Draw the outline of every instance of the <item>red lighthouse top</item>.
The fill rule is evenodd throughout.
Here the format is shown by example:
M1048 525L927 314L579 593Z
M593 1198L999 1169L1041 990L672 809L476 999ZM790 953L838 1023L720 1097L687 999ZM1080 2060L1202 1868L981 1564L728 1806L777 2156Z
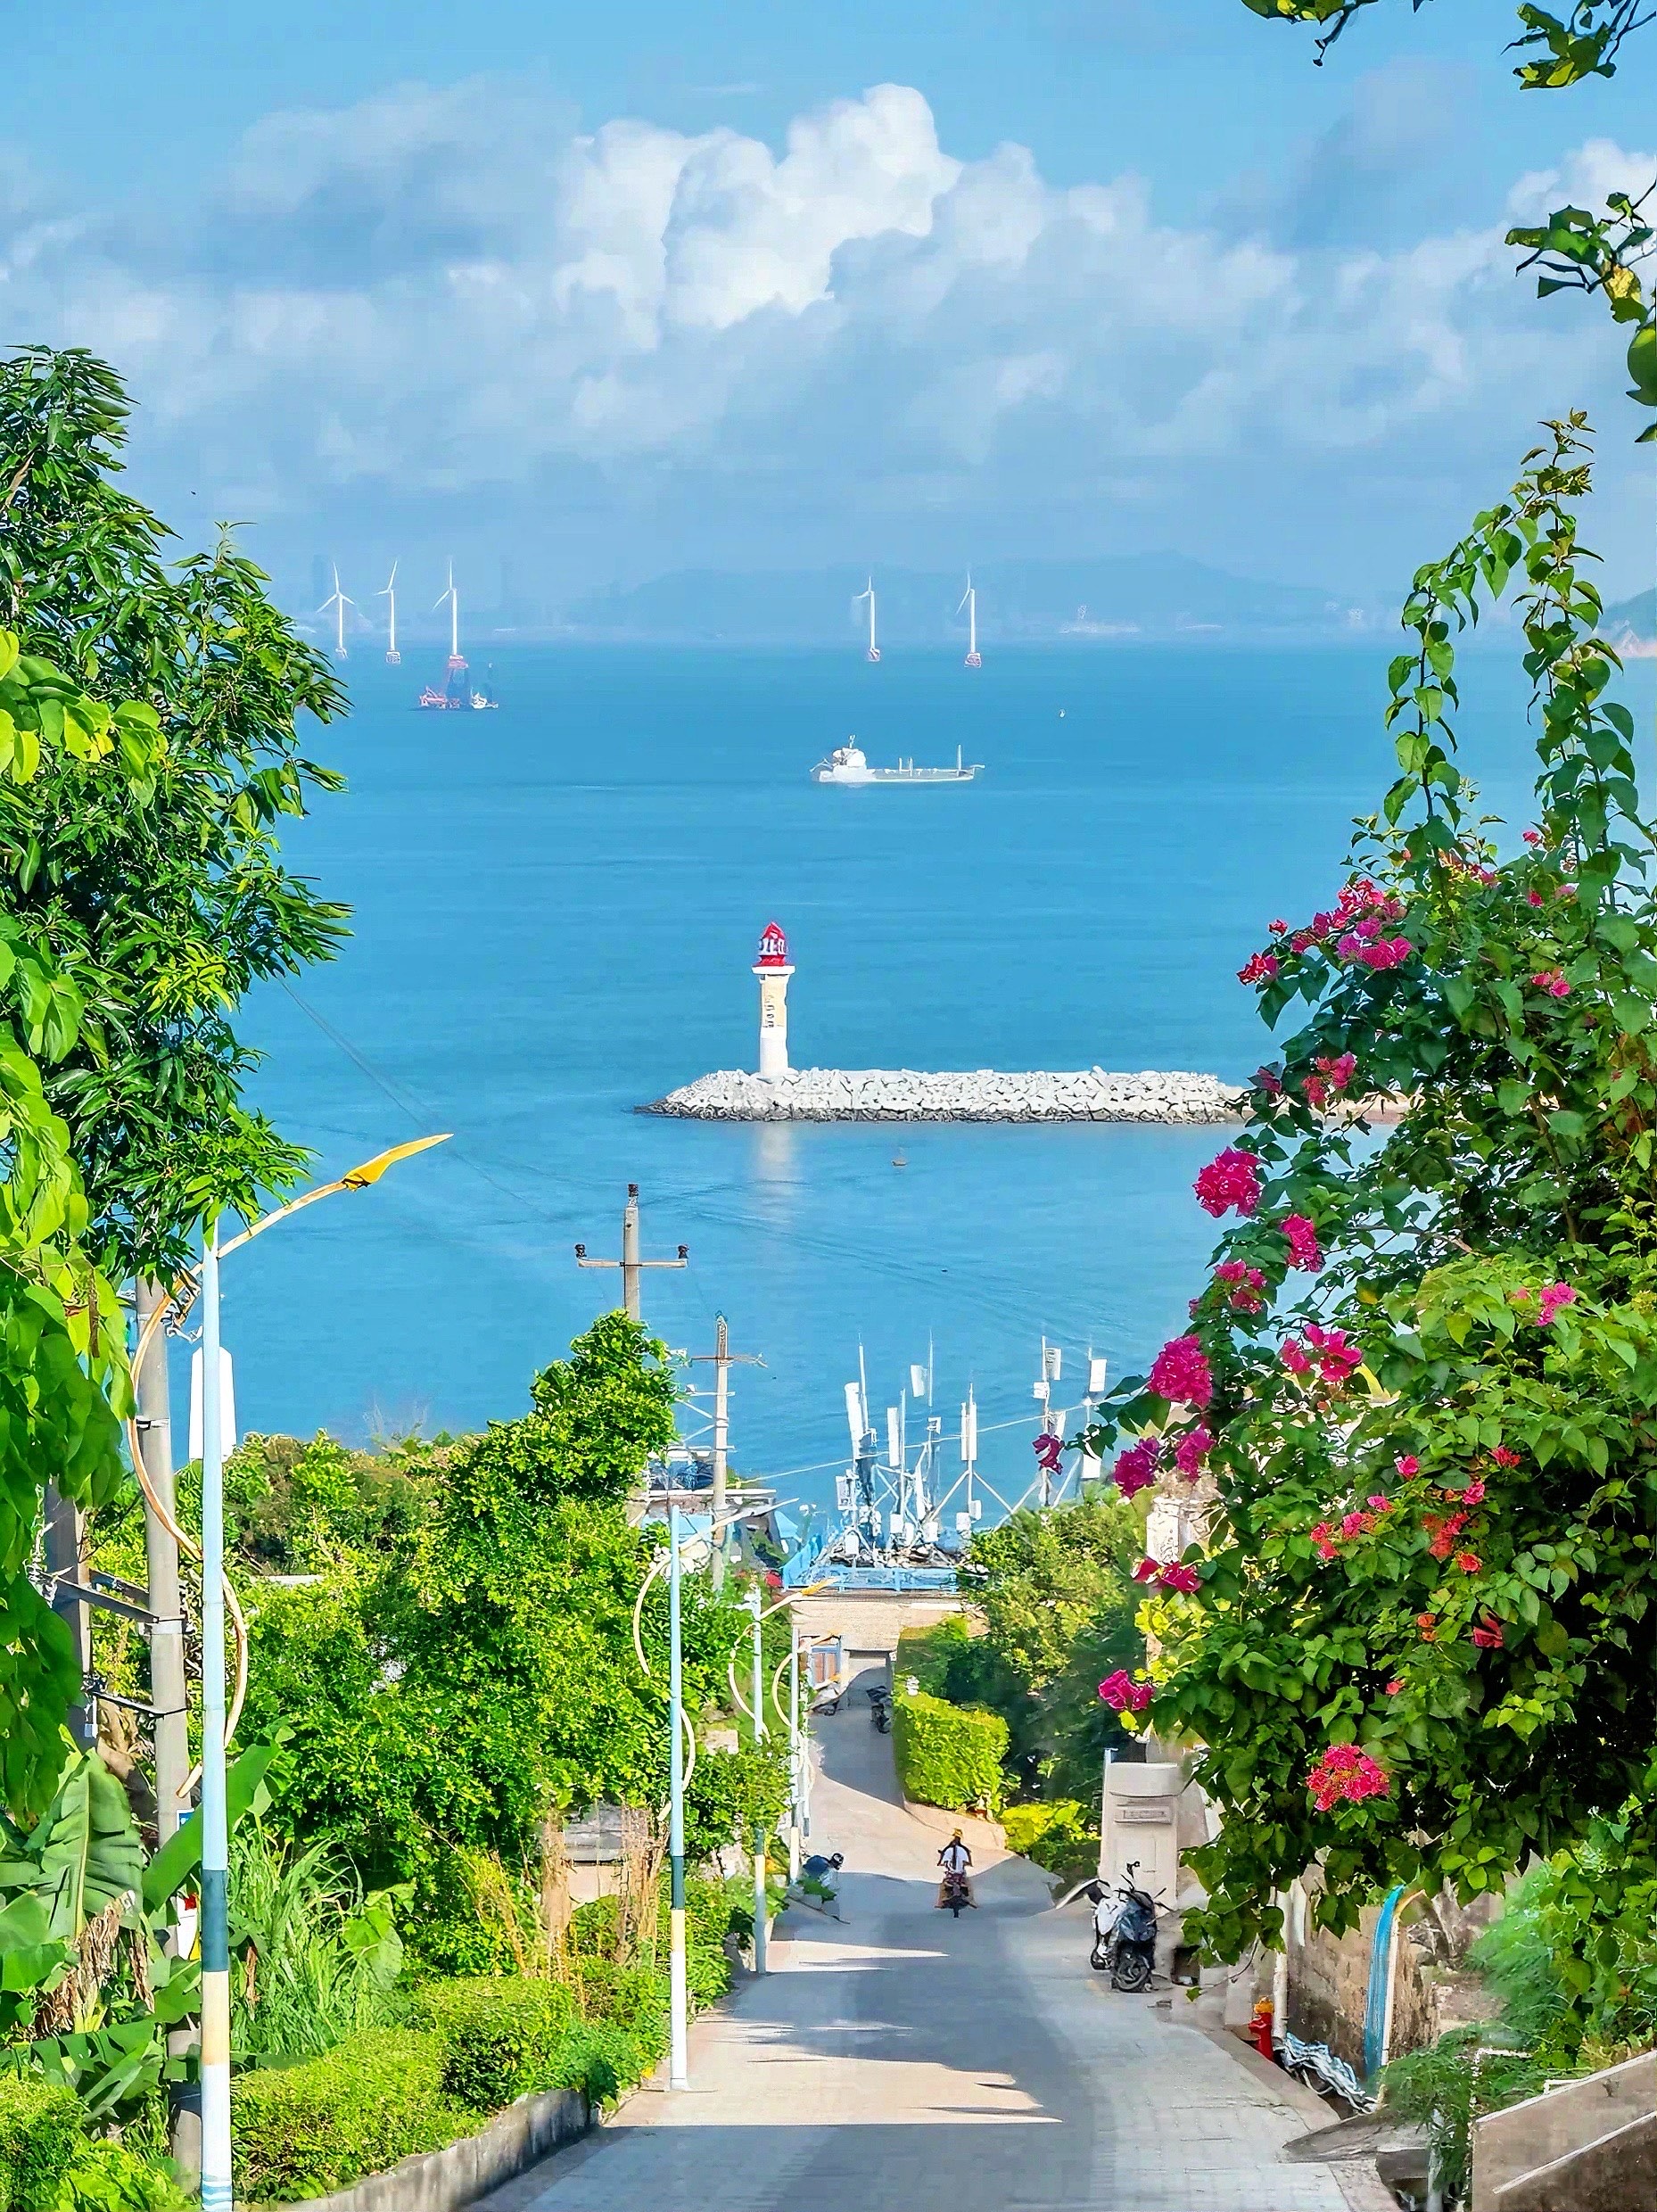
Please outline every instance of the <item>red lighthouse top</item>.
M775 920L768 922L761 936L755 965L759 967L772 968L786 966L788 962L788 947L785 933Z

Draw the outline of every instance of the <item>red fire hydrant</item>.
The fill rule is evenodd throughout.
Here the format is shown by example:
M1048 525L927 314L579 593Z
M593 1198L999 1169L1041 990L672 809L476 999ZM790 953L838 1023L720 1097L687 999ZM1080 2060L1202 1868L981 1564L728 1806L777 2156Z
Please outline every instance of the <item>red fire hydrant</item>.
M1269 1998L1256 2002L1252 2010L1249 2034L1259 2055L1270 2061L1274 2056L1273 2037L1274 2019L1274 2007Z

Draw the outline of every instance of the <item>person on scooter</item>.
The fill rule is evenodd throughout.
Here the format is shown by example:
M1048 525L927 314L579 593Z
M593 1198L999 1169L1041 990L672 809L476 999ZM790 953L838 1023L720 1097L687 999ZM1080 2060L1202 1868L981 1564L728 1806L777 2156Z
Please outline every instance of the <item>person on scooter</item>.
M938 1890L937 1905L941 1910L946 1905L951 1884L957 1881L964 1892L967 1902L977 1909L977 1902L967 1872L972 1862L972 1854L963 1840L960 1829L956 1828L950 1841L938 1853L938 1861L944 1870Z

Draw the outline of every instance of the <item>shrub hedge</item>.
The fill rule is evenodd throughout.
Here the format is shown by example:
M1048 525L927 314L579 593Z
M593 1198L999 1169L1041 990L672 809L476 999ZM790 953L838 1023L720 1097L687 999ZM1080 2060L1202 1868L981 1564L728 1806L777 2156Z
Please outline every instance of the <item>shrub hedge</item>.
M400 2028L375 2030L348 2039L325 2056L295 2066L243 2072L232 2082L232 2132L240 2195L245 2202L284 2201L326 2193L386 2168L406 2157L439 2149L478 2127L477 2113L444 2095L444 2042L439 2034Z
M14 2076L0 2076L0 2212L54 2212L72 2159L82 2141L80 2105L73 2091Z
M894 1700L894 1742L898 1774L905 1795L915 1801L956 1810L982 1808L993 1812L1000 1805L1004 1779L1002 1761L1009 1742L1008 1724L997 1714L982 1708L957 1706L925 1693L911 1696L900 1689Z
M1095 1816L1076 1800L1032 1802L1006 1808L1002 1816L1008 1846L1051 1873L1062 1874L1091 1868L1098 1862L1100 1838Z

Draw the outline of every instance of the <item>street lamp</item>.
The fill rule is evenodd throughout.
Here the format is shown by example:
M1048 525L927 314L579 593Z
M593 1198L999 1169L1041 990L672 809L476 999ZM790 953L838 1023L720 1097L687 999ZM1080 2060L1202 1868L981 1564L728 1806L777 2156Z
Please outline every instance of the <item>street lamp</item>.
M684 1761L688 1726L683 1708L681 1610L681 1515L676 1499L670 1502L668 1549L654 1562L642 1581L633 1608L632 1632L635 1653L644 1674L652 1672L643 1647L639 1625L645 1599L657 1574L666 1566L669 1577L670 1877L670 2089L688 2089L688 1971L685 1908L684 1795L696 1754L692 1739L690 1765ZM722 1522L710 1520L711 1539L741 1521L763 1515L769 1507L749 1506L728 1515ZM756 1922L756 1966L763 1940L763 1918Z
M198 1295L202 1303L202 1485L201 1557L202 1583L202 1737L201 1796L202 1845L200 1882L202 2154L201 2196L203 2212L232 2212L232 2166L230 2125L229 1985L226 1777L225 1622L223 1440L220 1383L219 1259L284 1218L336 1192L370 1187L396 1162L447 1141L442 1134L400 1144L272 1211L220 1246L215 1220L204 1226L201 1273L177 1277L167 1300L159 1302L140 1338L133 1366L139 1368L167 1310L186 1312ZM245 1678L245 1630L242 1630L235 1713ZM134 1461L147 1498L157 1510L134 1438ZM175 1537L188 1544L169 1518Z

